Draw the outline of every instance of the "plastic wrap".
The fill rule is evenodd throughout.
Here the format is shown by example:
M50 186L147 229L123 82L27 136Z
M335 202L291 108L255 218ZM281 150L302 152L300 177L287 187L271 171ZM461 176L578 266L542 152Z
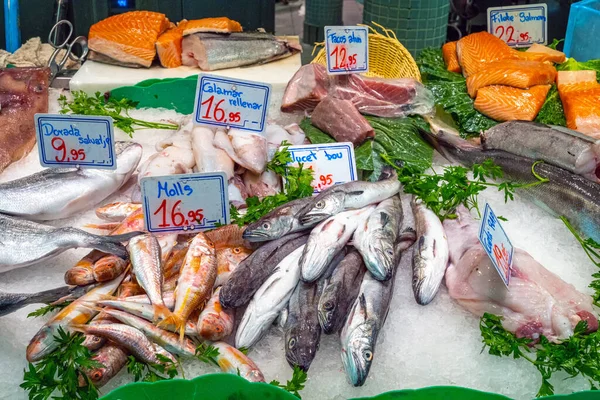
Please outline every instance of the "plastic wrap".
M318 104L312 115L312 124L325 132L329 134L339 142L351 142L355 145L360 145L367 137L374 137L374 130L365 118L359 113L357 109L351 101L337 98L332 96L328 96Z

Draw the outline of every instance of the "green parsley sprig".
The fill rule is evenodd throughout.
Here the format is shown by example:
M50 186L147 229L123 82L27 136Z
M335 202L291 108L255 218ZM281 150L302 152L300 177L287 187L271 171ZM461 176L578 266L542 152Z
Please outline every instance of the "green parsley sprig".
M24 380L20 387L26 390L31 400L44 400L51 398L87 400L96 400L100 394L88 376L79 372L85 369L98 368L103 364L93 360L91 352L83 346L84 336L78 333L68 333L59 326L58 333L54 338L58 345L56 350L35 364L29 363L27 368L24 372ZM63 397L55 397L58 392ZM80 386L80 377L84 385Z
M71 301L67 301L60 303L56 304L54 303L43 306L32 312L27 315L27 318L34 317L40 317L52 312L63 309L67 306L73 302Z
M110 97L106 98L100 92L96 92L94 96L88 96L84 91L72 91L73 100L69 102L65 95L59 96L58 101L61 107L60 113L65 114L70 112L74 114L85 115L91 115L110 116L114 121L114 126L122 130L131 136L136 129L162 129L175 130L180 127L175 124L150 122L133 118L129 116L129 111L136 108L138 103L126 98L119 100Z
M536 397L545 396L554 394L554 387L549 381L555 372L563 371L571 377L581 375L587 378L593 390L597 390L597 386L600 382L600 332L595 332L587 335L587 322L581 320L576 326L572 336L557 343L550 342L547 338L542 335L538 343L533 344L531 339L519 338L504 329L501 324L502 318L486 312L480 321L480 328L485 350L487 346L489 354L500 356L510 356L516 359L522 358L534 365L541 375L542 381ZM535 354L535 358L530 356Z
M304 389L307 378L307 373L303 370L297 366L294 366L292 379L287 381L285 385L282 385L279 381L275 380L271 381L269 384L279 387L291 393L300 399L301 399L299 392Z
M196 356L199 360L208 364L211 364L219 367L217 359L219 355L219 349L209 344L204 343L200 343L196 349Z
M161 354L156 354L157 357L161 364L147 364L139 361L133 356L128 356L127 367L127 371L134 377L134 381L153 382L172 379L178 375L177 364L175 364L167 357Z

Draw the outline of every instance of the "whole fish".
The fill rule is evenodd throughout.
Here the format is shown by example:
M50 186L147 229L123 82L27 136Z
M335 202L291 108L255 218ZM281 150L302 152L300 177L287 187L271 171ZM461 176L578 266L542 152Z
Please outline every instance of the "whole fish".
M534 167L535 160L515 155L499 150L484 150L480 147L440 130L437 134L426 133L426 138L431 141L441 154L451 161L456 161L466 165L480 164L489 159L502 168L505 178L518 183L531 183L540 181L533 175L532 170L541 177L550 181L526 188L520 188L516 190L517 194L530 200L535 204L554 215L566 217L577 232L600 243L600 185L563 169L547 163L537 163Z
M221 305L219 299L219 293L221 288L217 288L198 317L197 327L200 338L210 341L214 341L221 340L230 335L234 327L234 315L233 310L224 309Z
M100 363L102 365L96 368L86 369L83 371L97 389L103 386L119 372L127 363L129 352L124 348L111 342L108 342L93 354L92 360ZM83 376L80 376L79 381L80 386L85 386L85 382Z
M298 213L297 217L302 225L308 225L312 223L319 222L346 210L359 209L371 204L375 204L395 195L399 191L401 186L396 172L393 168L385 166L382 170L380 180L376 182L355 181L333 186L325 190L315 197Z
M103 220L111 222L120 222L130 215L134 212L142 208L142 204L138 203L120 202L115 202L96 208L95 212L97 217Z
M132 269L140 286L142 287L148 296L154 308L154 321L171 315L171 311L165 306L162 296L162 283L163 277L161 255L161 249L157 239L152 234L145 234L130 240L128 247L131 259Z
M217 277L215 283L215 287L222 286L229 278L231 274L240 264L245 259L252 254L252 251L244 247L225 247L217 250Z
M300 274L299 260L304 249L305 245L303 245L292 252L279 263L273 273L256 292L245 311L237 330L236 334L235 343L236 347L245 347L249 348L258 342L279 314L282 309L286 306L292 293L299 282Z
M245 231L246 227L241 227L236 224L232 224L228 225L222 226L205 233L206 237L215 245L215 248L219 249L223 247L248 247L248 243L244 239L243 235Z
M370 216L356 230L353 237L353 244L363 257L366 266L370 273L378 280L387 280L391 278L392 272L396 266L398 260L395 259L395 247L399 236L399 232L403 217L402 203L399 196L397 195L383 201L378 205Z
M412 207L416 222L417 241L413 251L412 269L413 273L412 285L415 298L418 304L425 305L432 301L438 291L440 285L445 273L449 255L448 241L442 224L434 212L430 210L420 201L413 200Z
M217 267L215 247L211 241L210 242L202 232L195 236L191 242L177 282L177 287L175 291L175 306L173 314L160 323L159 326L173 324L180 333L180 336L183 340L186 322L192 312L202 304L210 297L217 275Z
M327 267L339 251L341 251L352 236L357 227L368 218L375 208L375 206L368 206L361 209L346 211L333 216L324 221L315 227L310 235L306 245L305 250L300 259L301 275L302 280L306 282L312 282L318 279L325 271Z
M62 219L91 208L121 188L129 179L135 171L142 156L142 146L134 142L115 142L117 170L64 168L50 168L26 177L0 184L0 213L8 214L36 221Z
M353 386L362 386L367 378L374 356L377 339L384 323L388 312L393 290L393 278L387 281L378 281L369 274L365 274L360 289L358 296L353 305L342 329L340 336L342 347L341 357L348 379Z
M278 239L288 234L309 229L317 223L302 225L296 215L313 199L310 197L300 199L294 200L278 207L274 209L257 221L249 225L243 233L243 238L251 242L257 242L268 241Z
M32 265L52 258L69 249L82 247L95 249L122 257L127 257L127 252L121 242L125 242L133 237L141 234L141 232L132 232L124 235L106 236L99 236L71 227L58 228L0 214L0 273L17 268Z
M334 270L330 278L326 280L318 305L318 313L319 321L324 333L331 334L339 331L345 321L349 311L357 296L366 270L364 263L363 258L357 250L351 250Z
M92 268L94 282L102 282L113 279L117 276L124 272L129 262L115 255L108 255L103 257L99 260L95 262Z
M0 317L12 313L29 304L40 304L44 303L49 304L72 300L79 298L92 288L92 286L62 286L57 288L43 291L36 293L16 293L0 292Z
M166 364L157 357L157 353L166 356L174 365L178 362L171 354L167 352L158 345L152 343L143 332L133 327L122 324L106 324L104 325L73 325L71 329L87 334L103 336L127 349L133 355L141 361L150 364Z
M139 294L141 295L136 295L124 297L123 296L119 297L119 300L123 300L124 302L131 303L139 303L149 305L151 305L151 302L149 298L146 294ZM163 293L163 300L166 306L171 310L175 307L175 296L173 291L167 291ZM106 301L114 301L116 300L111 300L107 299ZM111 305L105 304L107 306L112 307Z
M58 347L58 343L54 339L59 327L67 329L73 324L85 324L98 312L85 305L91 302L92 303L108 295L112 295L117 289L126 274L124 274L119 277L111 281L100 284L64 308L48 321L33 337L27 347L26 354L28 362L36 362L48 355Z
M253 361L250 358L234 347L224 342L221 341L213 343L211 345L219 351L216 360L223 372L238 375L251 382L264 382L265 380L263 374Z
M229 278L222 287L220 294L221 305L226 308L235 308L240 307L249 302L254 294L258 289L268 278L278 266L280 262L292 252L306 243L308 236L301 233L296 233L268 243L258 249L251 255L247 258L231 273Z
M600 142L584 134L561 127L553 127L533 122L519 121L510 121L493 126L481 135L483 148L487 150L502 150L517 155L537 160L541 160L565 169L595 182L600 182Z
M81 345L85 347L91 351L97 350L103 346L106 342L106 338L100 336L92 335L84 335L84 340ZM100 310L96 310L99 312L91 320L88 325L98 325L118 322Z

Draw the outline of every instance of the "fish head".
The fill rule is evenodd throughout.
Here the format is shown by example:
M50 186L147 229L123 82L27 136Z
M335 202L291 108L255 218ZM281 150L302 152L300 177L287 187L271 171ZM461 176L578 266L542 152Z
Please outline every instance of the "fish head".
M397 253L392 244L388 241L382 241L372 237L368 245L369 251L364 260L368 268L376 279L381 281L390 279L393 273L397 259Z
M197 329L200 336L203 339L211 341L217 341L222 339L226 336L230 334L233 328L233 321L227 313L223 312L218 314L214 313L210 313L202 318L202 323L198 325Z
M306 323L297 323L299 324L294 324L285 336L286 338L285 351L286 359L292 368L296 366L306 372L309 368L315 356L318 349L320 336L320 327L318 324L316 327Z
M342 348L342 360L348 379L353 386L362 386L367 378L374 356L374 341L377 335L377 329L375 325L367 322L357 327L348 337Z
M267 216L249 225L244 232L242 238L251 242L256 242L274 240L284 236L291 231L293 216L285 213L282 208L281 212L273 215Z
M47 356L56 349L58 343L54 340L54 336L57 332L56 325L51 324L49 325L44 325L34 336L31 340L26 349L26 359L30 362L36 362Z
M127 265L127 261L115 255L107 255L96 262L93 267L93 274L95 281L100 282L111 280L119 276L125 269Z
M128 141L130 142L117 141L115 144L115 150L117 157L117 167L116 174L125 175L128 179L133 173L138 166L142 156L142 147L139 143Z
M335 284L327 285L324 289L319 300L318 307L318 318L321 326L326 334L333 333L335 320L334 319L336 314L339 289L340 285L337 283Z
M99 336L95 335L86 335L82 345L83 346L87 348L91 351L97 350L104 344L106 340L103 338Z
M238 246L240 247L228 247L224 249L217 250L223 252L223 256L222 260L217 260L227 264L225 265L218 265L218 268L224 272L228 271L231 272L245 259L253 252L245 247Z
M113 369L109 361L111 360L102 360L95 357L94 360L101 363L103 367L93 368L84 372L94 385L96 387L100 387L105 385L112 378L114 374ZM80 386L85 386L85 379L81 374L79 377L79 382Z
M92 269L84 267L78 266L74 266L68 270L65 274L64 279L66 284L71 285L84 286L96 282L94 276Z
M344 210L344 206L345 192L342 190L332 190L330 191L324 192L317 196L300 211L297 216L302 225L308 225L317 223Z

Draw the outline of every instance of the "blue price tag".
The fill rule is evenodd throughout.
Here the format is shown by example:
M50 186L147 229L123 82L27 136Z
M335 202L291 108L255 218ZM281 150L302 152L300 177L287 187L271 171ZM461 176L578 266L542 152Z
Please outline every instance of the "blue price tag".
M289 146L288 149L293 161L292 165L297 165L302 162L304 168L309 168L313 170L313 186L315 194L320 192L333 185L357 180L357 174L355 162L354 147L352 143L348 142L336 143L313 145L307 145Z
M174 175L143 178L140 183L141 187L146 229L150 232L159 232L196 231L216 228L220 224L229 224L230 219L229 208L227 178L224 172L216 172L214 173L205 173Z
M75 166L83 168L116 169L116 162L114 146L113 120L109 117L98 116L65 115L55 114L35 114L35 123L40 162L43 167L62 167Z
M492 7L487 9L488 19L488 32L498 37L504 41L510 46L519 47L528 47L535 43L542 44L547 44L548 40L547 35L547 4L516 5L503 7Z
M368 71L368 31L367 27L351 26L325 26L325 45L328 74L337 74L362 73Z
M495 214L487 202L480 229L479 236L479 240L491 260L507 288L510 280L510 270L512 263L514 249L509 239Z
M216 76L201 74L198 79L196 94L196 100L194 109L195 123L200 124L227 127L232 127L253 132L263 132L266 126L266 117L269 105L271 85L243 80L225 78Z

